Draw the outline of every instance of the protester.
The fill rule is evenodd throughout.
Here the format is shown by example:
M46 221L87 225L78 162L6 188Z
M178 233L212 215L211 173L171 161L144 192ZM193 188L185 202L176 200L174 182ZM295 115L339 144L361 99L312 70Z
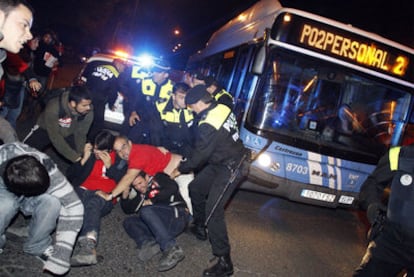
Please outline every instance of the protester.
M68 272L70 268L69 263L76 237L82 225L84 208L82 204L72 187L65 177L59 170L56 165L47 155L19 142L0 145L0 254L6 242L5 230L19 210L26 216L31 216L31 221L29 227L29 234L23 246L23 252L36 256L44 262L44 270L58 275L62 275ZM50 235L55 231L54 240Z
M81 160L88 133L93 119L93 109L89 92L86 87L78 86L74 86L64 90L61 94L49 100L45 109L40 115L35 126L31 130L23 141L24 142L42 151L48 146L52 144L57 151L59 153L69 161L74 162Z
M26 1L22 0L9 1L5 0L0 0L0 63L6 59L6 51L13 53L18 53L22 49L24 44L33 37L30 30L33 20L33 9ZM0 79L3 75L3 69L0 65Z
M125 136L120 135L116 137L113 149L120 157L128 163L128 168L127 172L118 183L116 187L109 194L102 191L97 192L99 195L108 201L110 201L123 193L128 193L130 185L138 175L140 171L144 171L152 176L158 173L163 172L170 176L174 170L178 165L182 157L181 156L170 152L164 148L150 145L134 144Z
M79 266L96 264L97 260L96 247L98 243L100 228L101 218L110 213L114 206L115 201L106 201L95 193L98 189L108 193L116 186L116 182L120 180L125 173L127 169L126 163L115 154L112 150L114 140L114 136L108 131L103 130L97 134L94 140L94 144L88 143L85 146L83 155L80 161L70 166L67 171L67 176L69 180L74 187L85 208L84 220L84 224L79 235L77 246L71 261L71 266Z
M139 174L135 179L132 184L135 190L139 192L137 196L131 199L125 193L121 199L121 205L124 211L129 214L134 213L139 213L125 219L123 224L125 229L128 234L136 243L139 249L138 256L140 260L144 262L148 261L161 250L163 254L158 264L158 271L166 271L171 269L177 265L185 257L183 251L175 239L180 233L182 233L188 224L189 218L189 212L184 201L179 192L177 183L164 173L157 173L154 177L150 176L141 170Z

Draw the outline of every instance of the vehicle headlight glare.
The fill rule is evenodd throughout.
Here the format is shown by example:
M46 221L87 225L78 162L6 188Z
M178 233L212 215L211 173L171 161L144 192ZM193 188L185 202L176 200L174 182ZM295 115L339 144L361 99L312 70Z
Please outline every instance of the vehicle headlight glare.
M267 154L261 154L258 158L258 162L260 166L267 167L269 167L271 163L271 157Z

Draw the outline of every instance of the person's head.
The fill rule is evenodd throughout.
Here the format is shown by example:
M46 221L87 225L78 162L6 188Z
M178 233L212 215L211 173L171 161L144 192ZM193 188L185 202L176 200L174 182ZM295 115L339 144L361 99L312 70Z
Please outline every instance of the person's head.
M30 31L33 20L33 10L27 2L23 0L0 0L0 48L4 49L12 53L18 53L25 43L33 37Z
M101 154L102 156L103 152L110 153L112 150L114 144L115 138L115 136L110 132L106 130L101 131L96 134L94 141L93 149L96 159L101 159Z
M186 83L180 82L178 83L176 83L173 88L172 95L173 104L174 108L179 109L185 109L186 107L185 99L187 92L190 88Z
M191 87L194 87L198 85L206 85L205 80L207 76L202 72L200 71L196 71L191 73Z
M46 192L50 185L50 178L48 173L45 167L35 157L28 155L23 155L10 159L7 163L3 175L3 179L7 190L19 196L36 196L42 194Z
M113 149L118 155L121 159L128 161L129 159L129 155L131 151L132 143L126 136L121 135L116 137L114 142Z
M205 85L198 85L188 90L185 100L186 105L190 107L191 110L198 114L208 108L214 100L210 94L207 90Z
M148 188L149 175L145 173L145 172L141 170L137 176L132 183L132 185L136 190L142 194L146 193L146 192Z
M219 83L218 83L214 77L210 76L206 76L204 79L204 82L206 86L207 91L211 94L215 93L218 89L221 89L221 87Z
M27 42L27 44L31 51L36 51L39 46L40 37L36 36L35 35L32 39Z
M85 115L91 111L92 107L92 102L91 97L89 91L86 86L74 86L70 88L70 90L68 99L69 101L69 105L72 111L73 111L80 115Z
M152 73L152 78L153 82L159 85L165 82L169 77L169 72L171 69L169 62L163 59L156 61L151 69Z
M50 45L54 43L54 39L55 35L51 30L48 30L44 32L42 38L42 42L47 45Z

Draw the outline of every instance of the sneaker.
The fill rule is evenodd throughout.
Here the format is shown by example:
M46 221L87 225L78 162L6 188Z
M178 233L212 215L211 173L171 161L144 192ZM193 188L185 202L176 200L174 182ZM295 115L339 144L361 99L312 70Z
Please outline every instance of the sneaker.
M71 261L71 265L75 267L78 266L85 266L97 264L97 259L96 248L95 250L96 243L94 240L83 237L78 240L78 249L77 253L72 256Z
M181 261L185 258L185 256L182 249L177 245L176 245L163 252L163 254L159 262L158 267L158 271L162 272L163 271L167 271L173 268Z
M146 262L150 260L153 257L160 252L160 248L157 242L155 241L145 241L142 245L140 249L138 251L138 257L141 261Z
M54 253L54 249L52 245L48 246L42 254L35 257L37 258L43 262L45 264L47 262L48 258L52 256Z

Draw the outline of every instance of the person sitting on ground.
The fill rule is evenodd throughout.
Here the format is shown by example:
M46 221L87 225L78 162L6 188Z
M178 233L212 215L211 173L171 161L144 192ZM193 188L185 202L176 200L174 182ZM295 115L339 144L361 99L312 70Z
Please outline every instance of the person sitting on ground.
M109 193L116 186L116 182L119 181L126 172L127 168L126 162L118 157L112 150L113 143L115 138L109 131L103 130L97 134L94 140L94 145L88 143L85 145L83 157L80 161L70 166L67 171L67 176L69 180L74 187L85 208L84 220L84 224L79 234L78 242L71 260L71 266L77 266L92 265L97 263L97 259L96 248L99 236L101 219L112 211L116 200L110 201L106 201L94 193L99 190Z
M131 184L138 175L140 171L144 171L152 176L162 171L163 172L170 176L179 164L182 158L182 156L170 152L163 147L157 147L150 145L138 144L134 144L125 136L121 135L116 137L113 148L120 158L128 162L128 168L127 172L118 183L116 187L109 194L103 191L96 191L100 196L109 201L123 193L124 191L128 192Z
M69 263L76 237L82 225L84 209L82 204L71 185L52 160L45 154L20 142L4 144L0 146L0 253L2 253L6 242L5 230L19 210L26 216L31 216L28 236L23 246L23 252L36 256L44 262L43 270L60 275L67 273L71 267ZM51 234L56 229L54 244Z
M179 191L177 183L164 173L157 173L153 178L143 171L140 172L131 185L140 193L130 200L128 197L128 193L124 193L121 199L121 206L125 213L129 214L138 212L138 214L125 219L123 225L127 233L137 244L139 251L138 256L140 260L144 262L148 261L161 250L163 254L158 264L158 271L166 271L171 269L177 265L185 257L182 249L177 243L175 238L182 233L188 224L190 215L185 203Z
M39 116L37 123L23 141L25 143L43 152L51 143L57 152L71 162L76 162L81 160L88 133L93 119L93 108L90 94L87 88L83 86L75 86L68 89L62 89L63 92L49 100L44 111Z

